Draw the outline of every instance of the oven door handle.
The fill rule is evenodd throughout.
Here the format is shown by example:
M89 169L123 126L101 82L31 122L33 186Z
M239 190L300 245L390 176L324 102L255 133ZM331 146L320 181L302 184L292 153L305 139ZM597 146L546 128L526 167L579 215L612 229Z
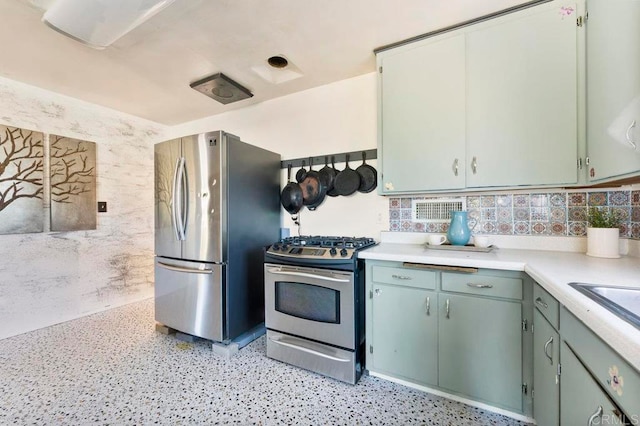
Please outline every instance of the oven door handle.
M349 362L351 360L338 357L324 353L308 348L291 343L286 342L279 339L275 339L270 336L269 340L277 344L305 352L335 361L342 362Z
M268 268L268 272L274 274L294 276L310 278L321 280L336 282L347 283L351 282L351 278L336 278L333 274L327 275L316 273L310 273L302 272L294 270L289 270L284 268L278 267Z

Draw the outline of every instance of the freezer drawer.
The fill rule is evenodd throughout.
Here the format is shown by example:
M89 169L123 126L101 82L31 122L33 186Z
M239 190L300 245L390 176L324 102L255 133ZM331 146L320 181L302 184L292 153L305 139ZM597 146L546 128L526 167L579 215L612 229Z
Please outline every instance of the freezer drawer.
M225 332L223 294L223 279L225 271L225 265L183 261L168 258L156 257L155 268L155 317L156 321L184 333L215 341L222 341L226 339Z

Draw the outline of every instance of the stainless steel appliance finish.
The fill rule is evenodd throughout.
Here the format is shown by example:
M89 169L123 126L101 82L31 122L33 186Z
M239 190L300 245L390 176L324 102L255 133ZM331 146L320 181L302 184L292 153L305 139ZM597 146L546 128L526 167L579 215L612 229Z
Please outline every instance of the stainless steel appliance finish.
M579 283L569 283L569 285L601 305L615 314L619 317L634 325L635 327L640 328L640 288L619 287L613 286Z
M364 262L357 260L357 251L376 244L371 238L354 238L310 236L287 238L269 246L265 253L265 301L267 336L267 356L353 384L357 382L364 366Z
M156 321L184 333L220 342L230 341L264 321L264 299L262 265L263 248L278 237L279 229L279 187L280 155L245 143L236 136L220 131L195 135L157 144L155 148L155 308Z
M355 290L353 272L348 272L269 264L265 264L265 306L267 306L269 328L285 331L288 333L348 349L355 350L355 328L352 323L355 318L354 292Z

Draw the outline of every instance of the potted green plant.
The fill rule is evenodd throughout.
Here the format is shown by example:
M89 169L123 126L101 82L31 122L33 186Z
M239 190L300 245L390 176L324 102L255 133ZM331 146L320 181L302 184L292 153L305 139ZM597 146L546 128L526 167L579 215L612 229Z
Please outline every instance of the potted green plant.
M621 222L620 217L612 210L606 207L591 207L588 211L587 246L587 255L595 257L612 258L620 258L619 245L619 229Z

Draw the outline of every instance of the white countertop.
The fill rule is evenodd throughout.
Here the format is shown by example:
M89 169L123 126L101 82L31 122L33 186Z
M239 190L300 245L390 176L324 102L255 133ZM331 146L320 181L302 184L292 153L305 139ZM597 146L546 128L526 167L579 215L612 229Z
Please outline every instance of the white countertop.
M429 249L423 244L385 243L359 252L358 257L364 259L422 263L426 264L447 265L506 270L524 271L543 287L571 312L582 321L632 365L636 370L640 371L640 330L617 316L568 285L571 282L576 282L640 288L640 258L627 256L617 259L606 259L590 257L583 253L535 250L505 249L496 249L488 253L437 250Z

